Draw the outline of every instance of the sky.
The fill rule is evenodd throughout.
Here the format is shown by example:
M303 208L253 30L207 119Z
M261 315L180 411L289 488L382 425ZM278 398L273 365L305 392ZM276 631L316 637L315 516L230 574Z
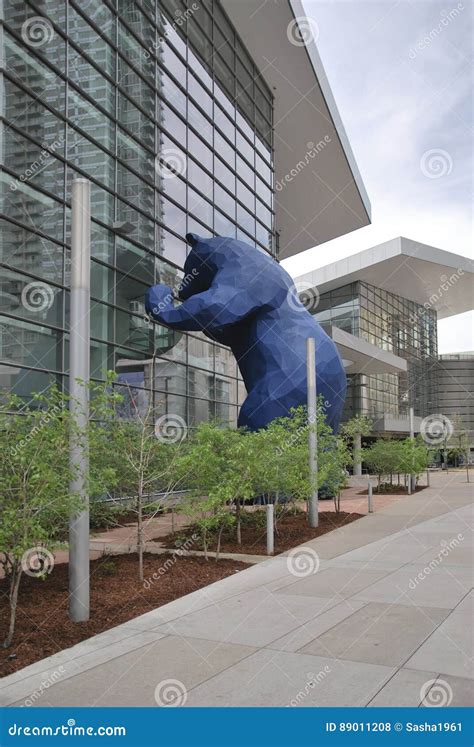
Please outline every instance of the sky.
M316 44L372 206L372 224L283 261L283 266L295 277L327 263L328 253L334 261L400 235L462 255L473 257L473 175L472 99L474 87L472 38L474 7L470 0L439 2L435 0L348 0L303 0L307 16L316 22ZM439 353L474 350L474 312L439 321Z

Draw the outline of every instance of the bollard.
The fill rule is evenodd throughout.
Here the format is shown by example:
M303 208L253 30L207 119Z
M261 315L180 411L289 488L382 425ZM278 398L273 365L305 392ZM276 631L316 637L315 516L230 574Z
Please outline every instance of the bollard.
M428 468L426 472L427 480L427 487L430 487L430 475L429 470Z
M373 490L371 481L369 479L368 486L368 513L373 513Z
M267 551L267 555L273 555L274 551L274 505L270 503L266 507L266 531Z

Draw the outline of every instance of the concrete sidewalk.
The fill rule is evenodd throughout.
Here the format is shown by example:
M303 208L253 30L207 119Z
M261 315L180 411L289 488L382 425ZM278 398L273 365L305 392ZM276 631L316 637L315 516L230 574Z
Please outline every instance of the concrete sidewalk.
M0 705L71 706L145 706L168 705L205 706L365 706L470 705L474 704L472 654L472 487L467 484L465 473L433 474L431 488L378 509L372 514L285 554L259 564L108 631L3 679L0 683Z

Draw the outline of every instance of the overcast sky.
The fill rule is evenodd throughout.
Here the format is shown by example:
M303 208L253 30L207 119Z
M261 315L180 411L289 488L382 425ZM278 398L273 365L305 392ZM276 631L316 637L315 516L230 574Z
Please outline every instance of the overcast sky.
M325 244L324 255L333 261L400 235L471 257L473 249L472 215L473 188L472 169L473 164L472 99L473 86L472 61L473 5L470 0L439 2L435 0L377 0L371 3L360 0L304 0L306 14L317 22L317 46L372 205L372 225ZM438 323L440 353L474 349L474 314L470 312ZM325 264L320 245L282 263L294 277Z

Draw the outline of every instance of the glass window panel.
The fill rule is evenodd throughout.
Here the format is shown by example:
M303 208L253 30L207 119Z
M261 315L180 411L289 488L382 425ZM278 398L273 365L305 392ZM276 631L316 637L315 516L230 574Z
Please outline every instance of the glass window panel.
M198 24L188 23L188 39L190 43L196 50L205 64L211 61L213 52L212 43L208 37L203 33L197 25ZM209 71L211 68L210 63L209 65Z
M256 189L257 193L261 200L265 203L270 207L272 203L272 194L270 189L263 183L261 179L257 175L256 180Z
M151 42L146 49L137 41L126 27L119 21L118 30L118 49L130 62L133 66L144 78L153 83L155 78L155 64L154 59L150 54L148 50L153 46Z
M159 102L159 120L161 125L185 147L186 145L186 136L187 128L185 122L172 111L166 104Z
M114 219L114 198L112 194L93 182L91 182L91 212L92 218L111 225ZM70 202L71 196L72 179L80 175L68 166L66 176L66 200ZM70 240L70 209L66 207L66 236L68 243Z
M272 242L272 237L269 229L264 227L257 220L256 227L256 237L258 242L263 245L266 249L271 250Z
M4 113L5 119L10 121L33 138L40 141L42 145L47 146L57 154L64 155L64 123L41 104L38 99L35 99L18 87L8 79L4 77Z
M154 333L152 327L142 314L138 315L115 309L115 340L117 344L126 347L132 348L144 353L153 353Z
M34 275L43 280L51 280L62 285L63 279L63 251L62 247L17 225L1 219L0 224L0 261Z
M199 338L189 336L188 341L188 364L194 366L212 371L214 370L214 366L213 345Z
M71 122L79 127L109 150L113 150L114 146L114 140L115 126L111 119L110 119L84 98L69 87L67 101L67 114L68 118Z
M165 99L174 106L175 109L186 119L186 96L172 80L172 79L158 68L157 71L157 86Z
M190 187L188 187L188 209L198 217L200 221L206 224L212 228L213 224L213 209L212 204L205 200Z
M100 33L108 38L114 43L115 37L115 16L105 4L102 0L87 0L87 2L82 4L83 10L89 19L95 23L100 29ZM57 5L56 1L54 4Z
M154 150L155 144L155 127L151 118L145 114L137 107L122 93L118 92L118 114L117 119L121 126L128 130L147 147Z
M155 40L155 36L153 24L150 21L138 7L139 4L131 0L121 0L119 9L120 16L140 39L149 53L152 51ZM154 10L150 4L148 4L151 9L154 15Z
M118 61L118 81L119 85L128 96L132 99L146 112L154 112L155 102L155 94L153 90L140 75L137 74L123 58L119 56Z
M163 256L181 267L183 267L187 254L187 244L170 232L164 229L159 229L159 241L157 242L159 249L159 253ZM186 232L184 229L183 234Z
M186 89L186 82L187 78L186 73L186 67L178 56L166 42L161 45L161 55L163 59L163 67L168 72Z
M217 374L223 374L227 376L235 376L237 373L236 362L232 353L229 349L214 345L215 357L215 369Z
M214 192L215 194L215 202L218 207L228 214L231 218L235 218L235 199L233 198L224 190L218 185L216 183Z
M215 130L214 137L214 143L216 152L220 155L223 160L233 169L235 168L235 152L231 145Z
M245 208L238 204L237 207L237 223L252 235L255 236L255 219L253 215L248 212Z
M68 55L68 75L71 81L79 88L89 95L94 101L100 101L102 107L106 109L109 113L115 116L115 89L109 81L75 49L69 44Z
M215 156L214 161L214 171L215 177L221 181L231 192L235 192L235 174L229 170L217 156Z
M184 237L186 233L186 213L173 203L165 198L162 198L160 202L162 209L162 220L165 225L170 227L174 232Z
M136 142L135 140L118 129L117 132L117 155L126 162L127 166L133 169L153 184L155 175L155 160L152 154Z
M236 139L236 143L238 152L244 156L252 167L254 163L254 153L253 146L237 131Z
M210 38L212 38L213 25L212 20L212 16L206 10L202 3L194 3L197 7L191 18L190 23L196 22L206 34Z
M50 152L20 135L11 128L3 127L3 158L5 167L17 173L17 178L11 178L11 189L13 193L17 190L20 183L28 183L31 187L39 186L57 196L61 198L64 191L64 163L55 158ZM64 147L60 141L59 148Z
M154 260L151 254L138 247L132 243L120 237L117 237L116 244L116 267L124 274L130 274L142 280L146 284L151 286L154 282Z
M237 172L240 177L249 188L254 189L255 181L255 175L253 171L247 163L237 154Z
M168 196L172 198L184 209L186 209L186 184L177 174L175 178L162 179L160 186L160 189ZM161 195L158 195L157 218L164 222L163 213L163 207Z
M182 39L173 25L169 23L169 22L162 13L160 16L161 23L161 27L160 31L162 31L161 36L165 36L169 40L176 50L180 53L183 58L186 58L186 44Z
M237 183L237 198L245 204L250 211L255 212L255 195L249 189L248 190L238 178Z
M196 56L192 51L191 48L188 48L188 67L192 70L194 74L207 89L212 93L213 88L213 84L212 77L208 73Z
M203 111L210 117L212 117L213 109L212 99L208 93L193 75L189 72L188 79L188 93L198 104Z
M200 135L202 137L211 144L212 142L213 128L210 122L198 110L190 100L188 103L188 120L191 125Z
M4 36L4 46L5 64L10 74L16 77L23 85L27 86L45 103L60 112L64 113L65 97L65 83L42 63L16 42L5 29Z
M187 371L186 366L171 360L156 359L154 365L154 389L157 390L156 398L164 401L169 394L177 394L186 395L187 381Z
M106 266L92 260L91 271L91 297L96 300L103 301L110 303L114 303L114 274L112 269Z
M216 50L225 62L228 67L232 70L234 69L234 58L235 54L230 37L226 37L222 31L216 26L214 28L214 45Z
M183 176L186 173L187 161L186 155L169 137L162 133L160 139L160 150L159 157L156 162L156 180L157 186L161 187L162 183L170 179L175 179L179 175Z
M209 176L190 158L188 161L188 168L187 173L188 181L191 183L207 197L212 201L213 193L213 179ZM191 207L189 203L187 207Z
M214 107L214 121L217 126L221 129L229 140L235 145L235 126L233 123L218 105L215 102Z
M61 204L34 189L23 182L19 182L15 191L11 190L12 177L4 172L0 172L1 192L2 196L1 205L2 211L7 218L11 218L29 227L33 230L39 230L51 237L63 241L63 208Z
M130 238L147 247L153 246L154 242L154 231L155 225L153 221L119 199L116 199L117 207L117 215L116 220L120 222L128 222L134 227L129 234Z
M187 233L196 233L197 235L205 237L210 235L210 229L202 224L197 220L192 217L193 216L188 215L187 224Z
M272 225L272 215L269 209L262 203L257 199L256 202L256 213L258 218L269 227L273 226Z
M68 9L68 32L70 39L90 57L98 67L110 75L114 74L115 60L115 51L108 43L105 38L99 35L71 5Z
M68 125L67 146L66 158L76 166L80 168L96 180L101 182L110 188L114 188L114 162L111 157L71 127Z
M215 74L217 79L225 91L233 98L235 94L235 77L232 71L222 58L218 53L214 53L213 57Z
M15 363L32 368L40 368L52 370L61 370L61 333L42 325L37 325L18 319L10 319L6 317L0 317L0 336L2 352L2 357L6 363Z
M0 290L0 313L5 313L29 319L33 321L55 326L62 326L62 289L42 280L38 280L4 267L1 269Z
M24 2L15 2L11 0L7 3L2 3L2 15L10 26L24 40L25 44L34 48L34 54L44 58L64 72L65 68L65 42L63 37L55 32L53 26L49 22L49 16L52 21L64 23L64 11L59 11L58 6L51 14L48 10L53 11L51 2L49 9L45 7L46 3L42 3L42 12L48 19L36 21L39 16L35 16L34 9Z
M256 169L258 173L267 183L272 184L272 176L270 167L268 166L258 154L256 154Z
M95 340L91 340L90 349L90 376L95 379L105 380L107 376L107 372L113 368L113 363L112 346L99 342Z
M131 275L125 275L117 271L115 274L115 305L125 309L131 313L143 316L145 315L144 296L149 287L147 283L143 283Z
M228 236L234 238L236 237L236 227L235 223L221 213L216 209L214 211L214 229L217 234L223 236Z
M213 156L212 152L202 141L202 140L189 130L188 133L188 149L196 161L200 163L210 171L212 171L213 161Z
M226 94L215 82L214 87L214 95L216 99L227 113L232 120L236 119L235 118L235 108Z

